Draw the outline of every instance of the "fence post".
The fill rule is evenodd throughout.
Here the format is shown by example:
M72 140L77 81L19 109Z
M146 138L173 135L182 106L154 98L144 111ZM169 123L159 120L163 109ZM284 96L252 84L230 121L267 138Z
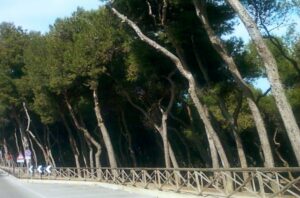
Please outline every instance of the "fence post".
M265 194L264 185L263 179L261 173L257 171L257 176L259 184L259 190L262 198L265 198Z

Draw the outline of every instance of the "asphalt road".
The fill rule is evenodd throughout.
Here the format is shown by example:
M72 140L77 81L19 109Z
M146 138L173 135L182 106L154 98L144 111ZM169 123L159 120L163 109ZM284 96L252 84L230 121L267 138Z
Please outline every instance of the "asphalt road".
M154 197L147 196L116 190L108 189L97 186L80 185L62 184L53 184L31 183L27 183L23 181L17 179L11 176L9 176L0 172L0 198L156 198Z

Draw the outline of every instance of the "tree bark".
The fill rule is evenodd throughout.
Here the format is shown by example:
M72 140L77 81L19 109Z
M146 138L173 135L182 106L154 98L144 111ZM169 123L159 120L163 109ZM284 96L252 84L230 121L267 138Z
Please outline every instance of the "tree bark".
M180 140L184 146L186 154L187 154L188 166L188 167L192 167L191 153L190 152L189 146L186 140L179 131L175 128L174 128L168 127L175 132L177 136Z
M60 116L67 131L68 135L69 142L74 156L74 159L77 170L79 171L80 167L81 167L80 164L79 157L80 155L78 147L75 139L73 135L70 127L66 119L64 114L60 111Z
M93 146L91 142L85 134L83 134L84 139L86 144L88 148L89 164L90 168L94 168L95 166L94 155L95 157L94 153ZM80 113L79 115L80 125L84 128L86 129L86 126Z
M32 142L31 138L29 136L28 140L29 139L30 144L33 155L34 162L36 167L38 166L37 156L36 151Z
M167 125L168 115L173 105L175 96L175 87L174 82L171 80L172 72L167 78L169 82L171 85L171 90L170 88L171 95L168 106L166 110L163 110L159 103L159 108L161 112L162 115L161 120L161 125L159 128L159 129L163 142L164 151L165 161L166 168L171 168L170 156L173 164L174 168L178 168L178 164L174 153L171 146L170 145L168 137L168 130Z
M256 24L243 6L240 1L236 0L227 0L228 4L232 7L239 16L246 28L255 45L259 55L261 57L265 67L267 76L270 83L271 84L272 94L273 95L278 109L282 119L290 141L295 155L299 166L300 164L300 131L291 107L288 101L282 84L280 78L276 61L274 57L265 42Z
M48 154L47 149L45 149L41 142L40 142L30 129L31 119L25 103L24 101L23 103L23 107L25 111L27 119L27 126L26 131L31 137L41 150L43 154L45 162L48 165L52 165L51 161Z
M10 154L8 150L6 139L4 137L3 141L4 155L5 162L10 168L11 164L11 161L9 161L9 156Z
M81 154L84 165L84 167L88 168L87 157L86 158L87 152L86 143L87 141L83 134L80 132L79 133L79 138L81 150Z
M20 153L19 142L18 144L18 139L16 131L15 132L14 134L16 146L18 154Z
M214 141L212 137L209 133L206 133L209 144L209 148L212 161L212 167L215 168L219 168L220 166L218 156L218 151L216 149ZM183 65L187 70L188 67L185 58L184 53L181 47L175 43L173 43L173 44L176 49L177 54L179 57ZM207 112L209 111L207 107L204 104L205 111ZM205 130L212 130L207 128L206 127L205 125Z
M47 143L46 150L47 154L49 157L49 159L53 167L56 167L56 163L52 154L52 146L50 142L50 134L51 132L48 126L46 126L46 133L47 139L46 143L47 141L46 145Z
M270 168L275 166L271 148L268 137L267 132L264 121L256 104L254 98L253 94L251 90L242 78L237 66L235 62L232 57L228 53L226 48L211 27L206 14L205 2L203 0L203 4L199 4L199 0L193 0L194 5L196 10L196 13L202 24L213 46L216 51L227 65L229 70L233 76L236 82L247 98L247 101L253 117L258 133L259 137L263 150L265 158L265 166Z
M162 137L163 143L164 158L172 158L171 159L172 163L174 167L177 166L178 168L178 164L176 158L176 157L170 144L169 145L168 137L167 140L163 138L164 134L162 134L166 132L163 132L163 127L162 127L164 124L166 129L167 127L167 123L163 124L161 122L161 126L159 126L155 123L145 110L133 102L129 95L125 92L124 94L128 101L132 106L138 110L150 121L154 128L160 135ZM167 160L165 159L165 164L166 168L170 168L171 167L171 163L167 164ZM167 142L167 148L165 148L165 146L166 142ZM166 121L165 118L160 120L165 121ZM171 103L169 103L169 109ZM164 150L167 149L167 151ZM165 142L163 141L167 141ZM173 156L170 156L171 155ZM168 166L170 167L167 167Z
M78 130L83 133L83 134L91 144L96 147L97 151L95 155L95 161L96 168L100 168L101 166L100 162L101 146L99 142L93 137L91 135L88 130L79 124L79 122L76 117L72 107L67 97L66 93L65 92L64 97L65 101L70 114L73 121L77 130Z
M173 168L179 168L178 162L176 158L175 154L171 145L169 143L168 149L172 164L173 164Z
M197 88L195 80L191 72L184 68L179 58L172 53L168 50L157 43L153 40L150 39L150 38L143 34L139 27L132 21L130 20L125 16L118 12L115 8L111 8L114 14L121 19L127 23L137 34L141 40L145 42L152 47L160 52L167 57L175 64L177 68L180 72L188 81L189 85L189 89L188 91L195 106L200 117L203 121L203 122L206 127L206 132L213 137L214 143L218 151L224 167L229 169L230 165L226 155L220 140L213 127L210 121L209 116L206 111L205 107L203 105L200 101L197 95Z
M212 164L212 168L216 168L214 169L220 168L219 160L218 155L217 149L216 148L214 142L210 133L207 134L207 135L209 146L209 148L211 156Z
M14 118L16 122L18 127L19 127L19 131L21 136L21 141L23 148L25 154L25 150L30 150L29 142L25 132L24 127L17 114L16 111L15 107L13 107L12 113ZM29 161L29 164L27 160L26 161L26 165L28 169L30 165L31 165Z
M205 151L205 147L202 147L202 144L197 143L196 145L197 151L198 149L199 154L202 158L203 161L205 165L205 167L210 167L210 165L208 164L210 160L212 161L207 154L208 153L206 149ZM194 121L191 108L190 107L188 104L185 105L187 113L189 117L190 122L192 126L193 129ZM195 141L194 137L192 140L195 142ZM210 156L212 159L212 155L210 155ZM210 153L210 150L209 151Z
M103 138L105 146L107 150L108 157L111 169L112 168L117 168L117 164L115 155L115 151L114 151L110 136L106 127L103 119L101 114L99 101L97 89L98 87L98 85L94 85L96 86L92 87L94 103L94 110L96 115L97 121L98 126Z
M164 155L166 168L171 168L170 155L169 148L169 144L167 128L167 115L163 114L162 117L162 124L161 133L160 133L162 137L164 150Z
M229 112L226 107L225 102L221 96L218 96L218 100L219 106L223 116L230 126L234 135L234 138L236 143L238 154L239 160L242 168L246 168L248 167L246 159L246 157L242 142L238 133L238 129L236 120L234 118ZM202 74L203 74L205 80L208 85L208 87L211 87L211 83L206 69L203 65L199 55L196 49L193 39L192 40L194 54L196 58L197 62ZM243 100L242 96L239 102L238 100L237 110L239 111L240 107L241 109L242 98ZM246 179L248 175L249 174L244 174L244 179Z

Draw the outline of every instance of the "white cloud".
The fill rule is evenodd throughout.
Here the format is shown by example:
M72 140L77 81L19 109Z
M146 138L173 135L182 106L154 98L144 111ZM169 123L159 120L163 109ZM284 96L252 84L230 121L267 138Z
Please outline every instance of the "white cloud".
M76 10L77 7L82 7L87 10L92 9L96 9L100 4L99 0L25 0L0 0L0 22L6 21L7 22L12 22L18 26L22 26L24 29L40 31L44 32L47 31L50 24L53 24L56 18L70 16L72 12Z

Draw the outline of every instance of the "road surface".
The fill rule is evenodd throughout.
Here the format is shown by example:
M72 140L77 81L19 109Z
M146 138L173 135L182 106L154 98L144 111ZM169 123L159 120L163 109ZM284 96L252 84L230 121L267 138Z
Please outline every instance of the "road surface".
M156 198L154 197L141 195L139 194L135 194L119 190L115 190L103 188L98 186L79 185L65 184L57 184L35 183L28 183L17 179L13 177L0 172L0 197L3 198Z

